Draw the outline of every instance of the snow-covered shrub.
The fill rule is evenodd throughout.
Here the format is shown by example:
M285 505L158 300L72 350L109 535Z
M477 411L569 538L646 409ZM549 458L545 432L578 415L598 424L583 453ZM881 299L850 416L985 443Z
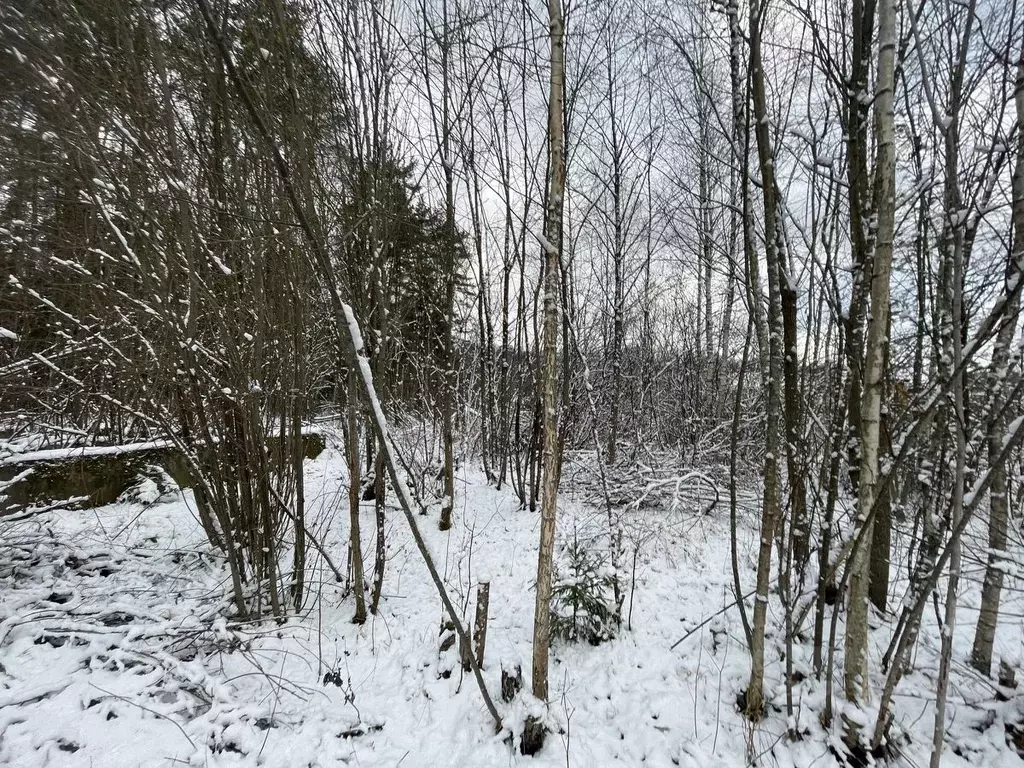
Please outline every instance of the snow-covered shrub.
M551 636L570 642L584 641L596 645L613 638L615 629L614 575L611 568L605 563L606 553L588 546L574 533L572 541L566 546L561 563L556 564L556 577L552 593Z

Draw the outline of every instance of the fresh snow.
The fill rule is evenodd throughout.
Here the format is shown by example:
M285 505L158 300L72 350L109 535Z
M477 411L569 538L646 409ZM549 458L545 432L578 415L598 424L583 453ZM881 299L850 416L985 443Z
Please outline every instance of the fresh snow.
M115 455L166 448L172 446L172 441L164 439L123 445L82 446L76 447L47 449L14 454L0 459L0 466L26 463L72 459L77 458ZM10 443L5 443L5 447L9 447Z
M601 646L555 644L552 650L548 720L554 731L539 756L523 757L494 732L471 675L438 676L441 605L401 513L387 510L388 561L381 612L362 626L352 625L353 603L322 563L312 564L306 610L284 624L232 624L226 572L197 525L191 491L161 497L150 487L115 504L87 511L55 510L3 525L0 552L0 765L23 768L97 766L451 766L745 766L752 755L759 765L804 768L839 765L829 746L839 744L840 720L826 733L819 724L825 689L811 674L809 646L794 648L793 666L806 678L794 687L795 712L787 722L778 597L771 595L766 680L769 715L752 729L734 704L749 675L749 660L732 598L727 514L702 502L624 508L624 610L631 626ZM441 534L433 517L418 520L456 604L471 618L477 581L491 581L490 618L484 678L497 701L501 669L520 665L528 688L539 515L521 509L510 490L496 490L471 468L459 474L454 529ZM1020 759L1004 745L1003 722L1020 721L1019 703L994 704L990 688L955 664L950 692L948 741L943 766L1017 766ZM928 615L916 665L897 693L897 728L909 736L898 748L907 765L927 764L933 708L933 673L940 635ZM333 446L306 466L307 524L341 565L349 529L343 455ZM602 531L607 513L575 487L567 464L567 489L560 499L559 542ZM753 512L741 511L740 566L743 585L752 587L758 537ZM1017 596L1009 596L996 647L1008 655L1018 647L1022 623ZM955 630L956 658L966 658L977 605L976 595ZM512 731L542 705L527 696L510 706L499 704ZM363 506L364 557L373 566L373 503ZM872 675L891 631L886 623L872 633ZM835 705L849 716L873 720L873 711L843 710L840 669L836 669ZM798 742L786 738L787 724L804 734Z

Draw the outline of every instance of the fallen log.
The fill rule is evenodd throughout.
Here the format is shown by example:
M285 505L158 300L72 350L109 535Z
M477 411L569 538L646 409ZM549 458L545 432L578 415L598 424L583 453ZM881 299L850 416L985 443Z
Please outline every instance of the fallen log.
M91 508L113 503L142 477L151 476L156 468L163 471L181 488L192 487L193 480L181 450L168 439L116 446L95 446L45 450L0 458L0 516L6 516L28 508L69 500L78 508ZM327 447L323 433L311 431L303 435L305 458L315 459ZM268 437L268 448L273 456L278 436Z

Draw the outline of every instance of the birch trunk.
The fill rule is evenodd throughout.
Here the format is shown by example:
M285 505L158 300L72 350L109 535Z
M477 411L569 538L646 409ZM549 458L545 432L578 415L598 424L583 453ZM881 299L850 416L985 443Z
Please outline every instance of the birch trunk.
M870 693L867 646L870 564L872 528L871 512L875 502L879 471L879 444L882 396L890 305L890 283L895 214L895 156L893 114L896 31L896 0L881 0L878 7L879 29L878 73L875 91L875 126L877 147L874 200L877 217L877 227L870 285L870 307L864 363L864 388L861 408L859 485L857 527L858 543L855 547L851 567L846 637L844 687L847 700L857 706L867 703ZM861 728L857 718L845 718L845 743L854 752L863 750Z
M543 235L544 265L544 300L541 371L543 436L542 461L541 526L536 585L536 596L533 641L532 680L534 697L544 701L548 698L548 662L550 639L550 607L552 587L552 565L557 509L558 473L558 456L557 401L559 389L558 361L559 289L562 210L565 182L565 168L563 122L564 102L564 23L561 0L548 0L550 46L548 120L548 150L549 154L547 208Z
M751 657L751 673L746 692L745 709L747 717L758 719L763 713L763 696L765 636L773 543L781 512L779 480L779 469L781 393L783 374L783 323L780 290L780 267L781 251L773 152L767 113L767 101L761 49L761 35L763 3L759 0L751 2L749 20L750 73L754 123L764 207L764 237L768 279L768 358L767 402L762 515L754 607L752 616Z
M443 357L445 368L442 372L443 497L440 512L439 529L445 531L451 529L455 490L454 475L454 418L455 396L455 367L453 337L455 290L455 259L456 235L454 201L454 171L451 146L450 83L450 51L448 3L442 0L443 32L444 38L441 45L442 104L441 127L441 160L445 183L445 223L447 260L445 279L445 327L443 343L444 351Z

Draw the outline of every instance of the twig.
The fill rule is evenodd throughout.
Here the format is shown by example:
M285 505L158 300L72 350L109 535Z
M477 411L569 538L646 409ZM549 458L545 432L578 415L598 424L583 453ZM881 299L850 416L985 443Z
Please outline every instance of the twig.
M161 719L167 720L176 726L195 751L197 749L195 744L181 725L180 723L165 714L124 697L106 690L102 688L94 683L89 684L106 695L124 702L130 705L135 706Z
M711 615L706 619L689 631L672 645L670 646L670 650L674 650L675 648L718 616L724 613L734 606L738 605L740 601L734 600L715 613ZM743 596L743 601L756 593L756 588Z
M0 513L0 518L5 524L21 522L31 519L41 514L58 509L65 509L72 505L88 501L88 496L79 496L52 503L46 506L30 508L23 513L16 515L5 516Z
M63 692L71 683L66 683L62 685L46 687L46 688L35 687L15 698L14 696L7 696L0 698L0 709L11 707L16 707L37 702Z
M329 556L320 542L309 530L303 521L302 528L303 532L317 550L324 558L326 562L334 574L335 578L338 583L342 583L344 578ZM271 492L277 502L288 517L294 522L296 521L295 515L285 502L276 488L270 487Z

